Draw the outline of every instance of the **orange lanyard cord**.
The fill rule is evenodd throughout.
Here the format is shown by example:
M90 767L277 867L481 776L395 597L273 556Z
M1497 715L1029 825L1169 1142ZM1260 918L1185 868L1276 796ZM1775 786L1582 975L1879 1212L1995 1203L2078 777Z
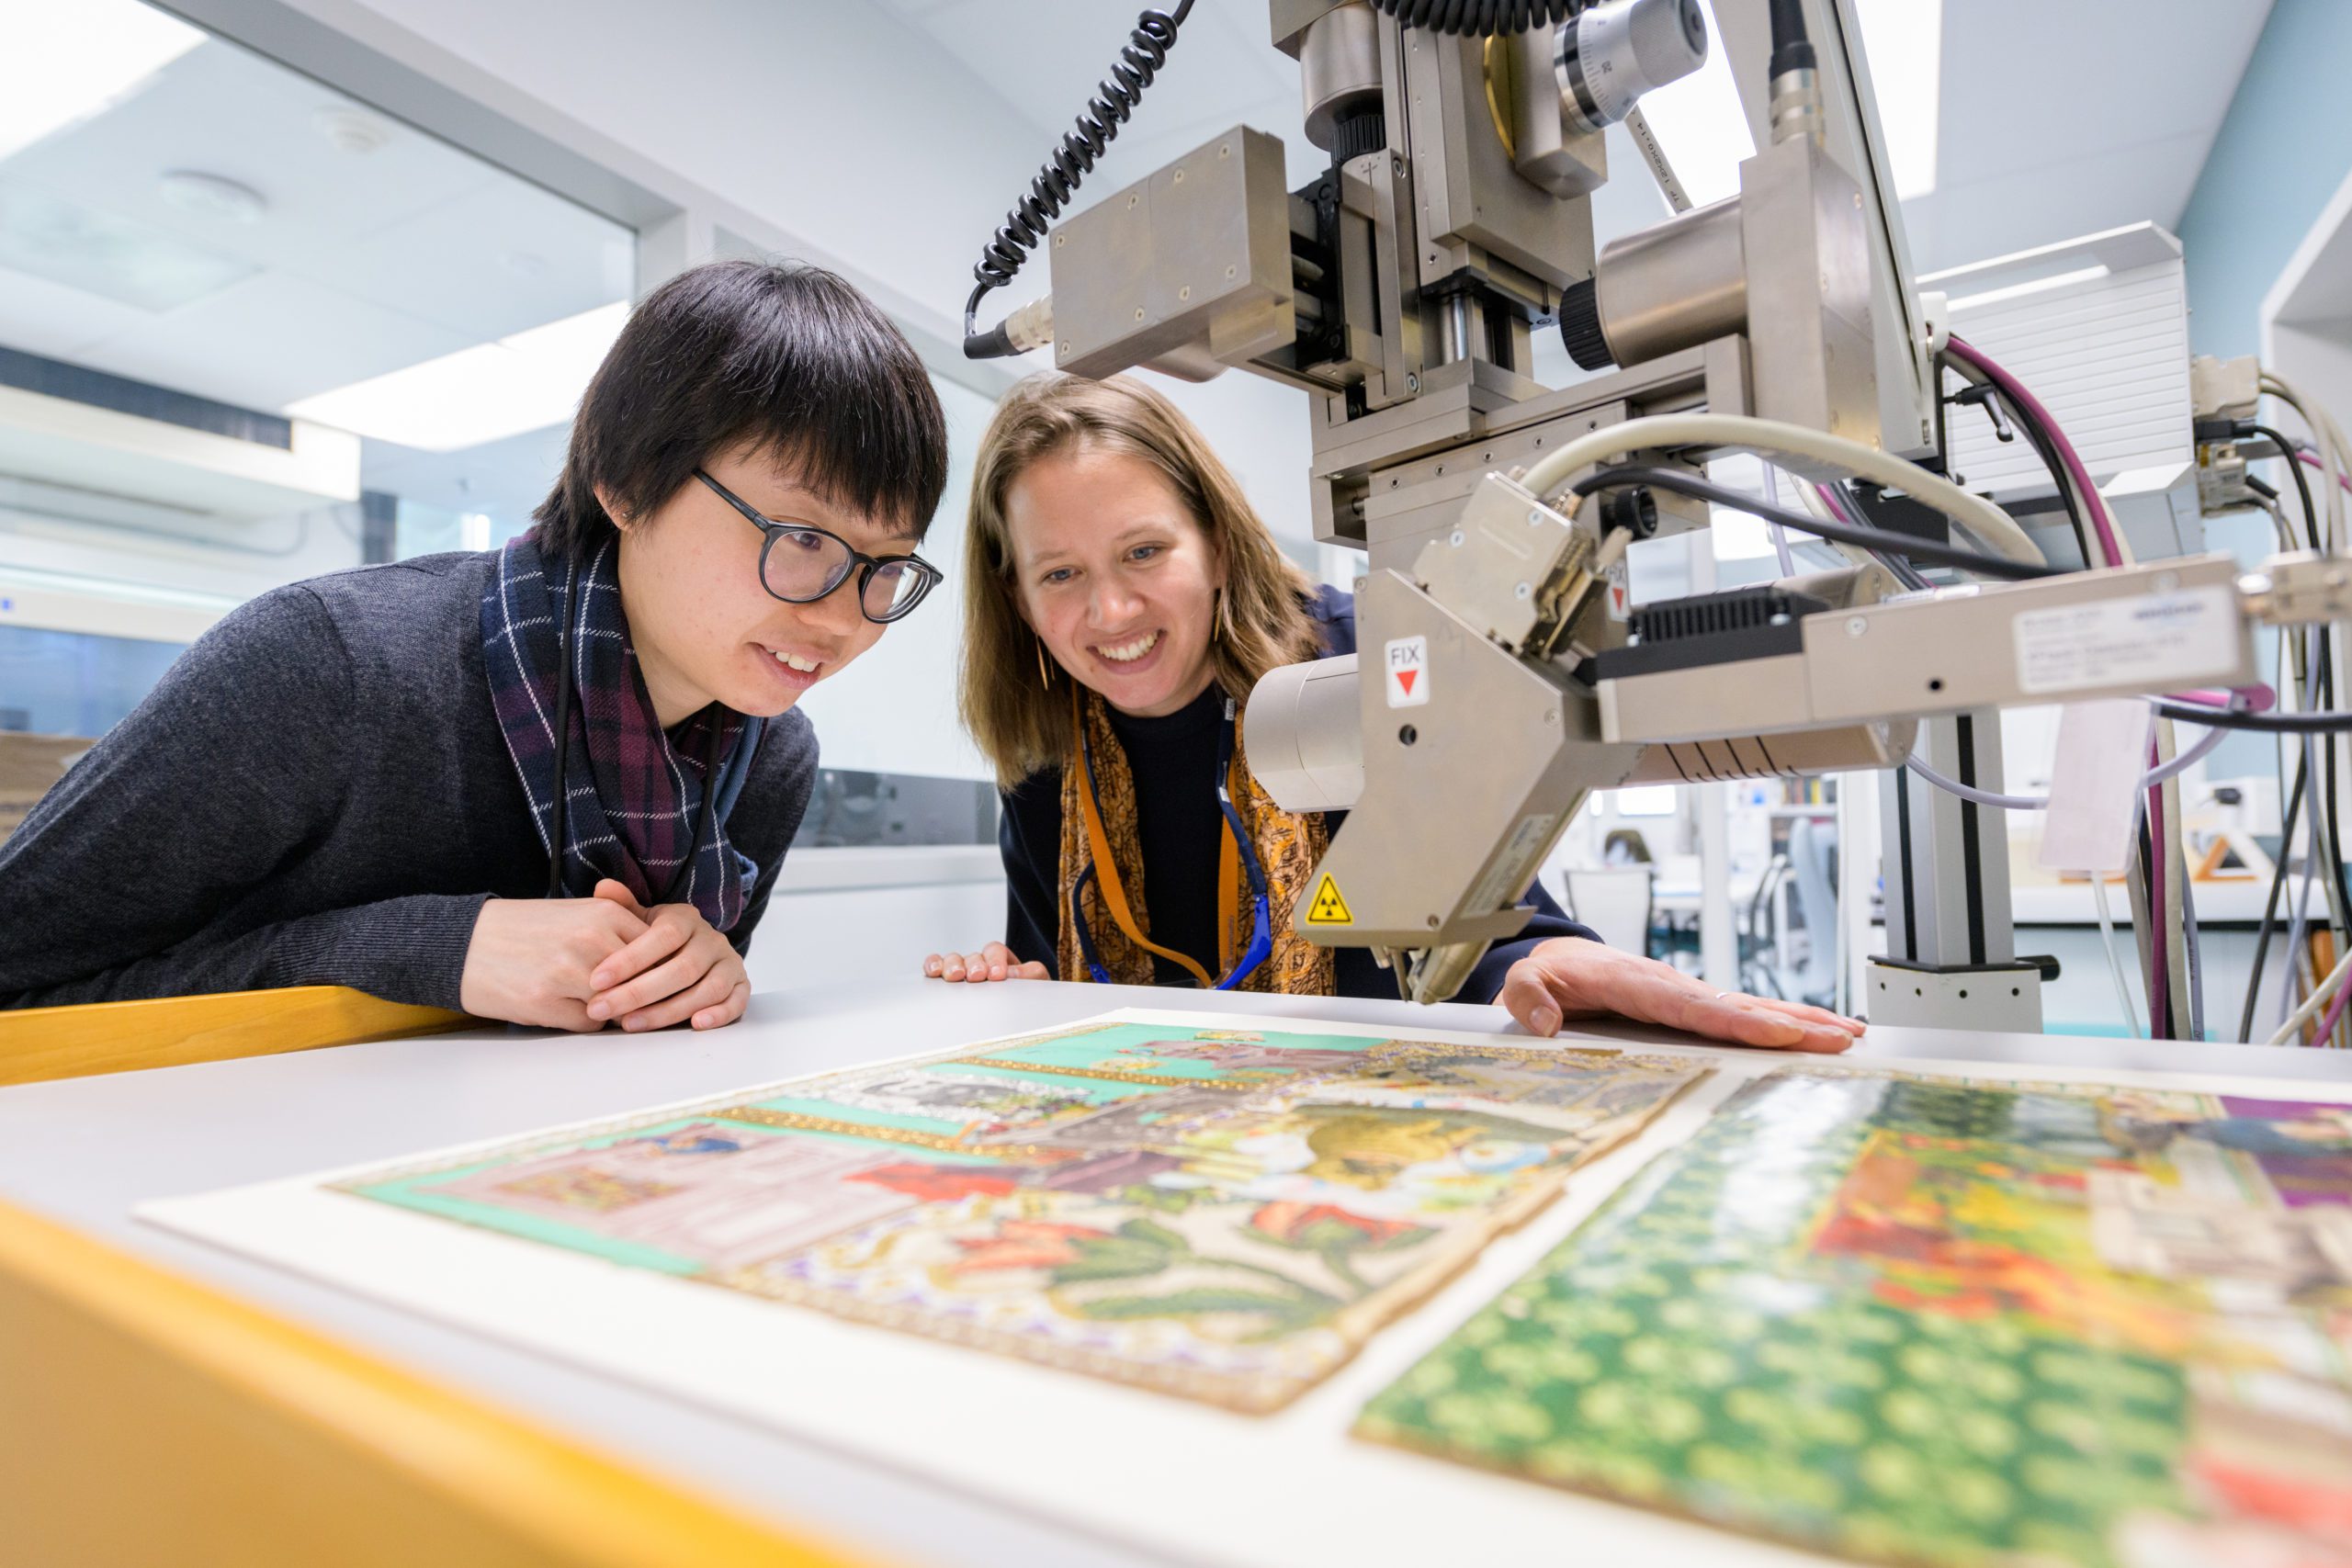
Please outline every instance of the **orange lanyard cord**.
M1085 739L1083 715L1075 682L1071 682L1074 736L1078 741L1079 790L1082 815L1100 890L1116 923L1129 940L1148 953L1178 964L1193 976L1203 988L1214 988L1214 979L1199 963L1184 953L1153 943L1139 929L1127 902L1109 845L1095 796Z
M1239 929L1244 918L1240 912L1241 865L1238 841L1230 821L1222 821L1217 896L1221 918L1218 925L1220 974L1230 975L1242 940ZM1228 763L1227 781L1229 797L1238 801L1238 757Z

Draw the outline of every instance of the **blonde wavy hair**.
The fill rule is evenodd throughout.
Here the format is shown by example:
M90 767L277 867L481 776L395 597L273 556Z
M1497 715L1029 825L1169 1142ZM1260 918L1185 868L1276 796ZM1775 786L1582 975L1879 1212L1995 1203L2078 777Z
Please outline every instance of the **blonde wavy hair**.
M1068 676L1031 629L1019 605L1005 501L1013 484L1036 461L1071 450L1114 451L1148 462L1165 477L1225 561L1224 628L1211 642L1217 682L1227 693L1244 698L1266 671L1316 657L1323 650L1316 622L1306 610L1314 581L1283 554L1230 472L1194 425L1162 395L1124 376L1100 381L1047 372L1021 382L1000 404L981 442L975 468L963 581L965 626L958 703L962 722L1007 788L1042 768L1060 765L1074 749ZM1052 675L1049 687L1036 674L1040 650Z

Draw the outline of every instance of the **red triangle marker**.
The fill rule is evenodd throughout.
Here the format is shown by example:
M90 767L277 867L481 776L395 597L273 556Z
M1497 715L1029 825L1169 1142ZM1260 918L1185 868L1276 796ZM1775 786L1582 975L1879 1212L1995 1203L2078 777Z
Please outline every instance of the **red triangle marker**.
M1396 678L1405 695L1410 695L1414 681L1419 672L1419 671L1398 671Z

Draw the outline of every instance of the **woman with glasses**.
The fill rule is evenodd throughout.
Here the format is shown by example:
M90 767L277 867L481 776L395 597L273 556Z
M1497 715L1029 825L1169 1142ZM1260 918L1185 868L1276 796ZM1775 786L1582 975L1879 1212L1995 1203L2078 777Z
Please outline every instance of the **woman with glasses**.
M1021 385L997 411L977 460L967 557L961 713L1004 788L1001 843L1010 885L1007 937L969 953L929 955L925 974L964 983L1028 978L1211 987L1301 994L1395 997L1396 980L1363 949L1317 947L1293 932L1291 916L1340 818L1282 812L1251 775L1238 744L1240 707L1260 677L1277 665L1355 651L1352 600L1291 566L1201 434L1164 398L1125 378L1100 382L1046 375ZM1820 1009L1714 991L1668 965L1600 945L1536 886L1526 891L1534 912L1521 938L1495 945L1464 985L1461 1000L1502 1003L1532 1033L1552 1035L1566 1017L1612 1013L1752 1045L1833 1052L1849 1045L1861 1026Z
M321 983L525 1023L575 1029L719 1026L741 1015L749 989L742 959L812 790L818 746L796 703L918 605L940 575L913 553L945 484L944 419L920 359L888 319L837 276L815 270L724 262L670 279L638 307L583 397L561 476L530 531L496 552L432 556L314 579L266 593L222 619L0 844L0 1005L43 1005Z

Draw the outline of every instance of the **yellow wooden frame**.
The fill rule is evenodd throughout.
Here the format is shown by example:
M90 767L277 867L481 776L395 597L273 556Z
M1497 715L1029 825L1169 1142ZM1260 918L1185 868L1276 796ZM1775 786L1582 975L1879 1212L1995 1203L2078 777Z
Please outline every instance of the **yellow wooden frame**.
M701 1568L853 1568L858 1562L830 1544L777 1529L63 1227L0 1203L0 1556L12 1562L121 1568L156 1564L237 1564L241 1568L620 1568L691 1562Z
M322 986L0 1011L0 1086L280 1053L441 1032L476 1022L462 1012L389 1002L347 987Z

